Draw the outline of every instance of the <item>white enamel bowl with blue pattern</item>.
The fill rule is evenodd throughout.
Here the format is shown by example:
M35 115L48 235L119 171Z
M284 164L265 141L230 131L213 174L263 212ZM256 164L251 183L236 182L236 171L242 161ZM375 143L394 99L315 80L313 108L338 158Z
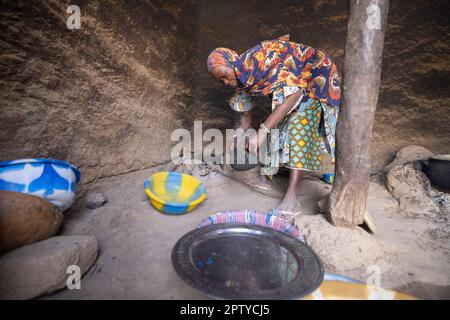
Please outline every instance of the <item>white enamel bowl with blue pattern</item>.
M63 211L67 210L75 200L76 189L76 185L80 180L80 172L76 167L64 161L49 159L42 159L37 158L33 159L24 159L0 162L0 190L13 191L19 192L41 197L47 200L57 206Z

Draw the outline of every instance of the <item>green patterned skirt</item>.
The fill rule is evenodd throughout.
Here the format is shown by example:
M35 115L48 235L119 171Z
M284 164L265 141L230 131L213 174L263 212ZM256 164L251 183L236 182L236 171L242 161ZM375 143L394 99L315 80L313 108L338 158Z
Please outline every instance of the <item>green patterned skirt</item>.
M324 102L310 98L305 101L298 102L294 109L283 121L278 127L279 131L277 136L270 140L270 148L263 162L262 170L264 174L271 176L277 172L279 165L292 169L318 171L322 169L322 152L326 152L330 154L333 164L335 159L335 133L339 111L339 107L333 107ZM242 91L238 91L230 100L230 105L234 111L242 112L250 110L254 108L254 104L251 96ZM285 100L285 97L298 91L298 88L288 87L284 87L273 93L272 106L272 111Z
M309 99L308 101L300 103L299 107L289 115L285 121L280 126L280 138L281 164L287 168L294 169L316 171L321 170L321 145L320 124L322 113L321 103L314 99Z

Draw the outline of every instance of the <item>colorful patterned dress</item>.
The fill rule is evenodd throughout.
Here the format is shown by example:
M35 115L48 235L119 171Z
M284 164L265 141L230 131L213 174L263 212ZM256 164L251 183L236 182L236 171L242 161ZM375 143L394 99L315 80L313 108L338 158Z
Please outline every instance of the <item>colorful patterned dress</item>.
M291 169L310 170L321 170L321 151L329 152L334 163L335 137L335 130L339 110L340 96L340 84L335 64L323 51L289 41L289 37L285 36L274 40L264 41L237 57L233 58L233 65L241 87L230 100L230 105L234 110L242 112L250 110L254 107L252 96L259 95L272 95L272 110L274 110L290 95L302 90L303 98L296 103L290 113L279 126L280 132L280 139L275 143L280 151L272 160L272 166L276 166L273 161L278 161L282 165Z

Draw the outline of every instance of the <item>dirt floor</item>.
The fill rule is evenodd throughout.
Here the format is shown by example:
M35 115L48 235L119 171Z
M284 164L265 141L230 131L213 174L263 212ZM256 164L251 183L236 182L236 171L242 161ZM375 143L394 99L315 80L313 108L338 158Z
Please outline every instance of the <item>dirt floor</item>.
M81 290L62 290L43 299L206 299L207 297L186 285L175 273L170 260L172 247L181 236L196 227L198 223L210 215L223 210L243 209L268 210L278 203L281 198L265 196L234 180L215 173L201 178L208 191L208 199L192 212L181 216L170 216L161 214L152 207L144 193L143 182L151 174L161 167L104 179L92 189L103 193L109 200L103 207L93 210L85 208L82 197L67 214L62 234L69 235L83 234L95 236L101 248L97 261L82 279ZM436 237L436 232L441 226L429 219L414 217L399 211L398 205L376 177L371 181L368 203L368 209L373 215L378 231L376 235L370 235L360 227L352 229L332 227L317 210L317 201L331 190L330 185L309 174L303 179L300 192L305 214L295 221L311 246L321 258L327 271L331 271L365 280L370 276L370 266L377 266L381 272L381 287L392 288L426 299L450 298L450 247L448 237ZM286 177L277 177L277 183L282 185L286 184Z

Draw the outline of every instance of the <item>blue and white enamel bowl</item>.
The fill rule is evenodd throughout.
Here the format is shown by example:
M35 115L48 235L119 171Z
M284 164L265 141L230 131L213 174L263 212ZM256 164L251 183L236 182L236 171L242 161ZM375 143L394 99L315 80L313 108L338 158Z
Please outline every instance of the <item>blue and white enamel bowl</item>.
M0 190L15 191L41 197L47 200L57 206L63 211L67 210L75 200L76 186L80 179L80 172L76 167L64 161L49 159L42 159L37 158L33 159L24 159L0 162Z

